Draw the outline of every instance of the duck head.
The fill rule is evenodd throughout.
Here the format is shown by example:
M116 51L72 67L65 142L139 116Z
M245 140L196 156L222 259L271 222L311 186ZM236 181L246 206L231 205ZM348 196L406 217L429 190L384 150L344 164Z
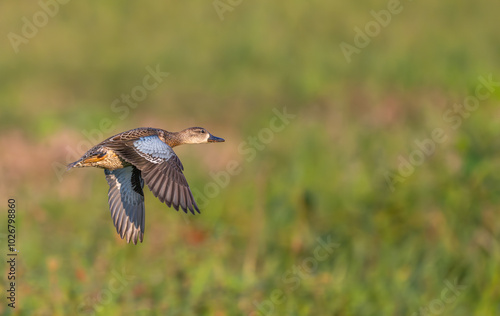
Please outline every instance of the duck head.
M223 142L226 141L222 138L217 137L208 132L205 128L199 127L190 127L178 133L180 139L182 143L187 144L196 144L214 142Z

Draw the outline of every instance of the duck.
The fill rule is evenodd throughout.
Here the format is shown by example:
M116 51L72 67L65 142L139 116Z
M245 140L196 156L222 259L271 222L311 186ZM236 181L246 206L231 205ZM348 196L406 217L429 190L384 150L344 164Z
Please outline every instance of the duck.
M142 127L120 133L104 140L87 151L80 159L67 165L68 171L74 168L94 167L104 169L105 176L109 186L108 201L112 219L118 235L128 243L133 242L136 246L138 241L143 242L145 227L144 184L146 184L155 197L168 206L195 214L200 212L187 181L183 173L184 167L172 148L185 144L196 144L218 142L224 142L224 139L213 135L204 128L200 127L191 127L178 132L171 132L158 128Z

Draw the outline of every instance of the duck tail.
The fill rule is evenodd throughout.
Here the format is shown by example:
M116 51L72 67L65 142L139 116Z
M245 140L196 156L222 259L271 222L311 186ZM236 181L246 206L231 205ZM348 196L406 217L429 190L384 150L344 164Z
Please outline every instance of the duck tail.
M83 167L82 163L82 159L81 159L79 160L78 160L74 162L67 165L67 167L66 171L68 171L74 167L78 168L79 167Z

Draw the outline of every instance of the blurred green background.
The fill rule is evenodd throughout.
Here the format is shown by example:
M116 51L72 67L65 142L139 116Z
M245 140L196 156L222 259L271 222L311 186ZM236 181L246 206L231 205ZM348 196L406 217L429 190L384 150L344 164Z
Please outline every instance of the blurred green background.
M386 27L374 28L370 42L347 60L339 47L342 42L354 45L355 28L363 29L375 20L370 11L387 10L388 1L327 2L323 1L152 1L89 1L47 6L53 16L44 20L43 6L36 2L1 2L0 106L1 192L5 207L10 196L17 200L17 245L19 252L17 271L17 309L8 308L4 298L0 310L5 315L496 315L500 314L500 192L499 85L472 110L449 114L469 96L474 96L482 77L500 81L500 39L497 27L499 4L488 1L403 1ZM61 167L104 138L143 125L174 131L198 125L227 140L221 144L177 147L176 152L184 163L186 176L202 209L202 215L185 215L163 205L146 189L146 230L144 243L136 246L124 242L116 234L108 211L106 182L101 169L79 169L63 175ZM137 105L112 107L113 101L140 89L148 67L170 74ZM415 142L430 139L435 128L442 129L446 142L434 144L433 155L423 154ZM281 130L269 135L270 122L284 108L295 117ZM225 178L221 174L236 161L239 173ZM403 160L416 162L402 177ZM18 46L11 44L14 35L21 36L29 34ZM35 17L39 26L35 30L25 25ZM329 253L320 245L330 242L333 246ZM5 250L7 241L5 232L0 236ZM249 143L249 136L258 139L256 146ZM4 263L4 285L8 268Z

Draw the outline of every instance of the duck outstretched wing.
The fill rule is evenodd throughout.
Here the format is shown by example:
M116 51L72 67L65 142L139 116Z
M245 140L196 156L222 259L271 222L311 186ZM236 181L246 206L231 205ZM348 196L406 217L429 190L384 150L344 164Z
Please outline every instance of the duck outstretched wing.
M141 172L135 166L129 166L124 168L113 170L105 170L106 179L109 185L108 200L112 219L118 233L122 239L126 238L127 242L132 241L136 245L138 240L142 243L145 229L145 211L143 189L144 183L141 177Z
M153 193L161 202L173 207L177 210L180 208L185 212L189 211L195 215L195 209L199 214L199 209L194 199L186 179L183 173L183 166L178 157L170 146L165 143L156 135L150 135L131 140L126 141L119 144L110 144L106 146L112 149L125 160L139 169L145 182Z

